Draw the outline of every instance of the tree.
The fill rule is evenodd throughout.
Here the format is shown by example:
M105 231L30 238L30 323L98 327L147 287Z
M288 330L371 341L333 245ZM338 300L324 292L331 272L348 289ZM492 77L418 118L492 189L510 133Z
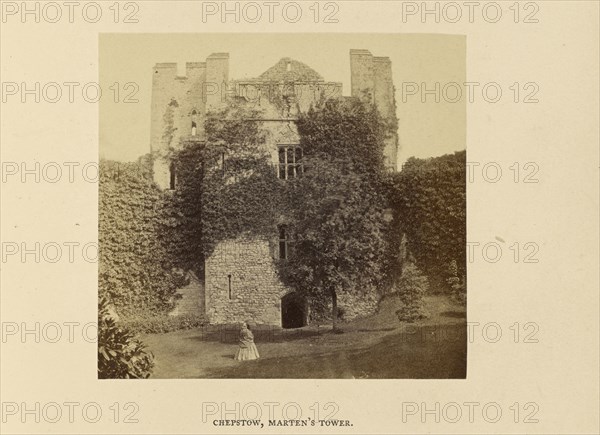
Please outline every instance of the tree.
M384 163L385 138L389 128L380 115L376 106L362 102L358 99L353 98L344 100L334 99L326 100L315 107L311 107L307 113L301 114L297 122L301 145L305 155L344 162L353 172L360 174L369 178L372 183L381 182L386 173Z
M429 282L427 278L415 264L416 260L412 254L408 249L408 240L405 233L400 236L394 239L400 239L399 243L393 242L393 246L398 246L392 256L392 260L385 263L387 273L391 275L391 282L390 295L398 297L401 303L401 307L395 313L401 321L413 322L428 316L424 307L424 296L429 288ZM390 265L396 266L390 271ZM391 253L389 249L387 253Z
M417 267L414 263L409 261L404 264L402 269L402 273L396 287L395 292L399 297L402 304L399 310L396 311L398 318L403 321L412 322L426 317L423 298L427 291L429 286L428 280Z
M382 262L386 249L385 235L387 223L385 217L386 199L381 187L385 169L383 164L384 128L376 109L357 100L345 101L331 100L299 117L300 144L304 153L303 165L305 170L303 176L295 180L288 180L286 187L287 210L286 219L293 232L293 254L280 264L280 274L286 284L315 301L327 298L331 299L333 329L337 330L338 305L337 300L341 293L365 294L379 287L384 277Z

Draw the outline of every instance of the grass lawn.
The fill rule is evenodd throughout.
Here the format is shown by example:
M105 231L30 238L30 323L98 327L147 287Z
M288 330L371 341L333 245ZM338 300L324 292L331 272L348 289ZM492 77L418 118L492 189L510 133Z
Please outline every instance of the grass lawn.
M465 378L467 349L466 316L465 309L453 303L446 296L428 296L426 300L426 306L430 314L429 318L414 324L400 323L394 313L398 305L394 299L382 302L378 314L341 324L342 334L332 333L329 325L314 325L296 330L283 330L271 335L256 331L258 349L261 356L260 360L239 362L232 359L237 349L236 332L232 331L231 339L210 337L201 328L162 334L148 334L141 337L154 354L156 365L152 378L441 378Z

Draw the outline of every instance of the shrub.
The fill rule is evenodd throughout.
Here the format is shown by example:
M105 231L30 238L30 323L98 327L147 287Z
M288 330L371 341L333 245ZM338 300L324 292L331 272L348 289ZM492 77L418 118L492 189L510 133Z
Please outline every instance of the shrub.
M448 270L448 274L447 283L450 288L451 296L454 300L462 305L466 304L466 284L464 276L462 280L458 277L458 269L456 260L452 260L449 265Z
M395 292L399 297L402 307L395 312L399 320L408 322L412 322L428 317L424 308L423 296L427 292L429 285L427 277L422 274L415 264L410 261L404 264L401 276L397 284L397 289Z
M140 340L136 339L134 334L127 329L117 325L117 323L109 312L109 304L106 298L102 297L99 301L98 336L98 379L148 378L151 374L154 364L154 357L152 353L146 351L146 347Z
M200 327L206 324L206 320L204 316L187 314L188 315L172 316L163 315L157 316L147 316L149 317L139 316L132 319L128 319L120 322L120 325L135 333L164 333L181 330L186 330Z

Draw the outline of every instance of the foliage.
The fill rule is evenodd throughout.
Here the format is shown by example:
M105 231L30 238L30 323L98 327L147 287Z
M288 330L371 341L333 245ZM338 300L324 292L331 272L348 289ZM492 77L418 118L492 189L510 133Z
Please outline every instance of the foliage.
M304 155L329 159L346 162L352 171L367 176L373 180L384 173L384 156L383 152L385 147L386 125L374 105L364 103L357 99L329 99L310 109L307 113L300 115L297 123Z
M423 275L414 263L410 262L406 262L403 266L401 275L394 293L398 295L402 304L401 308L395 312L400 321L413 322L421 319L427 317L424 307L424 302L423 298L428 289L429 285L427 277Z
M360 293L372 291L383 281L382 258L386 251L385 234L386 229L385 210L386 201L380 183L383 178L383 140L385 132L376 110L356 100L345 103L334 99L301 116L298 125L304 156L305 174L296 180L288 180L286 194L287 203L286 220L293 233L293 253L290 258L280 264L280 275L285 283L314 302L331 297L334 329L338 318L337 297L341 292Z
M99 210L99 296L109 297L120 315L128 315L134 312L145 312L164 313L173 307L175 290L185 284L185 278L182 272L175 269L171 258L163 242L163 196L158 187L151 181L149 168L141 162L135 163L122 163L100 160Z
M141 316L131 319L124 320L119 322L120 325L135 333L165 333L180 330L186 330L200 327L206 324L205 316L199 315L183 314L185 315L173 316L164 315L158 316Z
M180 107L175 99L171 99L171 100L164 112L163 119L165 126L162 137L166 149L170 149L173 138L175 133L177 129L174 125L174 108Z
M285 275L299 289L319 293L322 288L355 289L361 284L374 283L380 279L380 262L384 247L384 221L381 195L366 181L355 173L342 171L335 163L325 160L306 158L312 169L302 177L290 183L288 222L294 233L293 254L289 260L282 263L282 268L286 271Z
M261 122L257 121L258 113L238 102L219 112L210 114L205 122L206 143L183 142L180 150L172 154L178 172L178 188L172 200L174 210L171 215L171 226L179 233L175 238L191 241L188 245L180 248L174 257L182 259L181 267L199 270L204 257L210 255L216 244L223 240L233 239L242 234L249 233L259 236L272 236L275 226L277 202L281 194L281 183L278 179L265 146L266 133Z
M337 318L337 296L342 293L362 294L389 288L405 299L399 316L412 320L422 315L420 300L428 281L414 265L419 265L433 284L440 282L459 299L466 291L458 277L466 275L466 221L465 152L425 160L410 158L399 173L387 174L384 164L384 142L398 125L396 121L384 122L374 106L355 99L324 100L299 117L297 124L303 155L304 174L300 178L284 181L279 179L266 146L267 133L256 111L236 101L222 111L208 114L205 124L206 141L184 138L177 148L170 146L167 158L174 162L177 175L176 191L162 192L152 181L150 165L101 162L100 195L100 295L110 297L120 314L129 317L127 325L137 331L159 332L202 324L200 318L168 318L164 315L174 306L176 289L186 284L183 271L192 270L201 278L205 259L219 242L247 234L273 239L278 224L285 223L293 235L293 254L278 266L284 283L310 299L313 307L332 307L334 323ZM167 106L164 116L166 126L162 140L170 145L174 136L173 108L177 104L174 100ZM448 273L448 262L455 259L456 272Z
M172 151L173 160L177 176L177 189L166 193L164 200L163 216L161 233L164 246L168 249L169 255L180 269L194 271L198 276L202 276L204 266L202 228L202 200L204 169L204 143L197 141L187 141L176 151Z
M140 340L136 339L134 334L125 328L118 326L109 309L109 303L107 298L101 297L99 301L98 332L98 378L103 379L146 378L150 377L154 364L154 357L152 353L146 351L146 347Z
M462 281L458 275L458 269L457 265L456 260L452 260L449 264L448 271L448 277L446 281L451 290L451 297L459 303L464 305L466 302L466 284L464 275Z
M466 152L462 151L449 155L426 159L410 158L404 165L401 172L394 174L390 181L390 199L395 213L393 234L407 234L408 248L433 285L448 288L444 278L447 274L448 262L455 258L459 275L466 275Z

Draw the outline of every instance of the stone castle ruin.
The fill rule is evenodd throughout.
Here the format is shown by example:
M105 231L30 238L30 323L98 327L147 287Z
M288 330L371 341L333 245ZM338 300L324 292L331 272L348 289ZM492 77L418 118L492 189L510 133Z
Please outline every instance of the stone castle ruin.
M177 174L169 159L169 147L182 141L205 141L205 133L203 128L207 112L225 107L232 98L240 98L258 107L263 115L262 121L269 134L267 144L279 177L285 179L294 178L301 164L302 152L295 124L298 113L306 110L323 98L343 98L342 83L325 81L321 75L305 64L289 58L283 58L255 79L231 80L229 76L229 53L214 53L203 62L187 62L185 76L178 75L177 63L159 63L154 66L151 111L151 144L154 180L163 189L177 189ZM248 320L261 324L288 327L299 327L307 324L310 316L310 306L304 299L282 284L277 275L275 260L286 258L288 248L285 228L273 228L273 234L278 243L271 244L266 240L248 237L220 242L205 261L204 280L193 277L189 286L181 291L183 297L174 314L192 313L205 315L211 324L230 323ZM390 122L396 122L391 60L386 57L375 57L367 50L350 50L351 84L351 97L357 97L376 104L381 115ZM366 296L362 298L340 296L339 304L346 318L369 313L376 307L375 297ZM396 170L398 138L395 133L386 139L385 152L386 165L392 170ZM165 109L170 105L174 118L166 126ZM165 127L173 132L169 140L165 139ZM271 98L275 94L284 98Z

